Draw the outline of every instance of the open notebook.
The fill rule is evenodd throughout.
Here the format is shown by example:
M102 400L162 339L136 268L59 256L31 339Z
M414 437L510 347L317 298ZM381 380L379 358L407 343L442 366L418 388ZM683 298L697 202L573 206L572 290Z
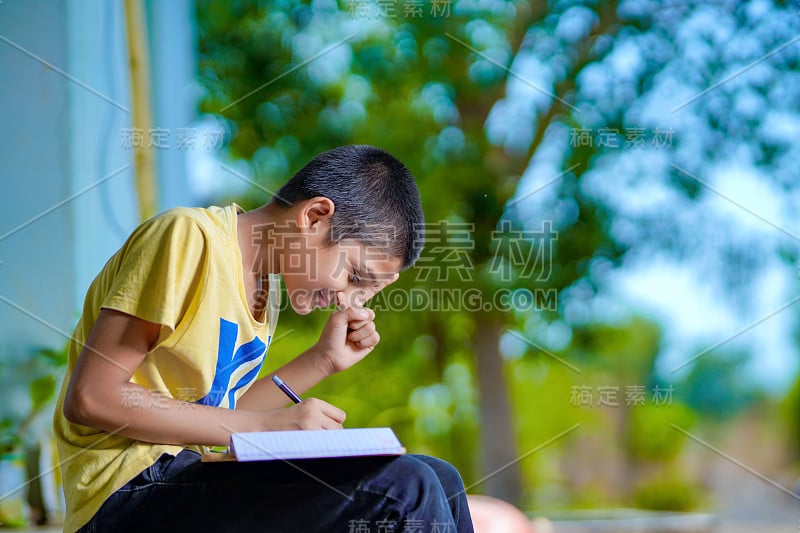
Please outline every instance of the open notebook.
M231 443L228 453L207 453L202 456L203 462L228 461L256 461L321 458L387 455L401 455L407 452L390 427L379 428L359 428L336 430L317 430L234 433L231 437Z

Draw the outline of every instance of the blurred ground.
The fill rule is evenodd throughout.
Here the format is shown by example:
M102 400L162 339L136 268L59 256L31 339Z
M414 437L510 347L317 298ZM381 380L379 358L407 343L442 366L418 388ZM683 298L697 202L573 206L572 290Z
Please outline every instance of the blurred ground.
M752 474L722 458L714 458L710 469L714 472L712 489L717 503L716 513L720 520L717 530L722 533L743 533L747 532L780 533L800 533L800 502ZM771 478L788 489L794 487L794 482L789 475L784 476L777 475Z
M653 528L633 524L629 521L593 521L582 524L575 521L554 522L554 533L647 532L691 532L738 533L800 533L800 499L796 499L739 465L708 449L698 446L693 449L689 463L702 470L702 477L710 490L708 512L716 516L716 523L711 529L701 526L689 527L686 521L676 520L672 523L665 521ZM796 476L779 465L786 462L776 444L752 435L765 435L764 431L755 431L754 425L759 424L751 420L740 421L718 449L747 467L785 488L793 489L797 482Z
M702 450L702 455L708 463L707 470L707 482L711 488L714 509L721 522L718 531L726 533L754 532L777 533L800 533L800 498L795 498L731 461L708 450ZM747 467L786 489L794 491L798 476L784 466L789 463L783 443L774 430L770 431L755 417L746 417L736 424L725 440L723 451Z

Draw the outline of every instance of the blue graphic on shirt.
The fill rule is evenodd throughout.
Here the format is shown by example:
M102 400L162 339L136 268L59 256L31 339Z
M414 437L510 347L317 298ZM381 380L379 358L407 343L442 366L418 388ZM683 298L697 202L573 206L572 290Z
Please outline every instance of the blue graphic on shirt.
M217 360L214 378L211 388L207 395L200 399L196 403L213 406L219 406L227 394L229 409L235 409L235 392L255 379L261 367L263 360L231 386L232 375L242 366L261 357L272 337L267 337L267 344L257 337L235 349L238 332L238 324L227 321L221 318Z

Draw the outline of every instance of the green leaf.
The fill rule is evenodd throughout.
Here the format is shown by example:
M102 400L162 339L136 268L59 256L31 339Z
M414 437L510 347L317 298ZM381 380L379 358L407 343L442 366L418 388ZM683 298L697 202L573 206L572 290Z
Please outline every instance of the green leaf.
M60 350L56 350L51 348L41 348L37 353L46 359L48 363L56 367L62 367L67 364L68 354L68 345Z
M43 376L31 382L29 390L33 410L37 410L40 409L50 401L54 396L56 385L56 381L54 376L49 375Z

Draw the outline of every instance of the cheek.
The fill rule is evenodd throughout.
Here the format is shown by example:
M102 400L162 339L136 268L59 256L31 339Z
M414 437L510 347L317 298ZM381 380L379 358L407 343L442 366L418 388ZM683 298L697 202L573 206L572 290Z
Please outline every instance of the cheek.
M315 276L310 276L304 273L294 273L286 274L283 274L283 285L290 294L297 291L309 291L318 288L313 280Z
M299 314L304 315L308 314L313 308L313 289L293 284L291 280L284 279L284 283L290 303L294 311Z
M314 268L309 277L309 283L319 288L335 289L342 290L347 286L348 280L348 270L344 255L333 250L326 250L319 254Z

